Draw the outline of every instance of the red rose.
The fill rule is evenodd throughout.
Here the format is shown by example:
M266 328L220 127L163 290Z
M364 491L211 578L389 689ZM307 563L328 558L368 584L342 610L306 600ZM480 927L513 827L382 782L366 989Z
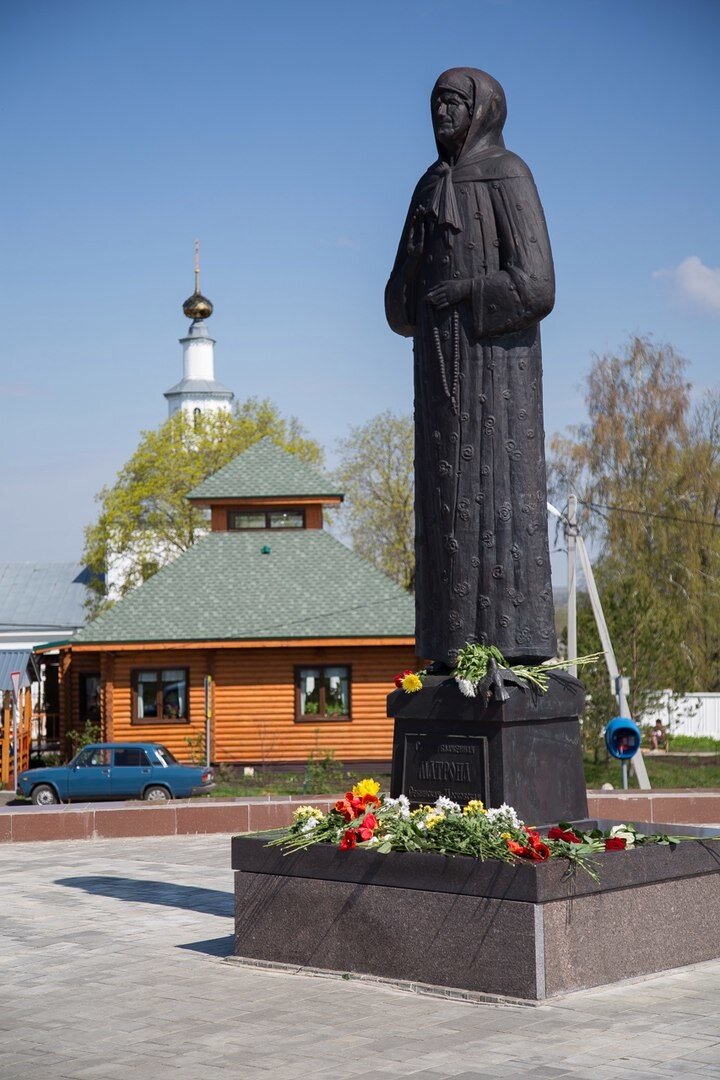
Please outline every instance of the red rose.
M511 839L507 839L506 842L509 850L513 855L521 856L525 853L526 849L524 846L515 841Z
M357 843L357 836L354 829L349 829L344 834L339 845L339 849L343 851L354 848Z
M619 837L613 837L605 839L605 850L622 850L626 848L627 842L625 838Z
M554 827L548 831L548 839L553 840L560 840L571 843L582 843L582 840L571 830L563 830L558 827Z
M413 674L412 669L408 669L394 676L394 681L395 685L398 689L402 688L402 680L408 675Z

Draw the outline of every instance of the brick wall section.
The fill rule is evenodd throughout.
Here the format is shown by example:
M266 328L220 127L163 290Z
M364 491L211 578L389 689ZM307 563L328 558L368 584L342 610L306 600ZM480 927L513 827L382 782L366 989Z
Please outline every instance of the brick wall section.
M619 791L605 792L588 792L588 805L590 818L612 819L619 821L703 825L720 825L720 790L673 790L669 789L643 792L636 789L626 792Z
M310 803L326 810L332 806L336 797L309 796L304 798L269 796L238 800L192 800L172 802L168 805L148 806L140 802L111 805L99 803L47 807L13 806L0 807L0 842L12 842L152 836L196 835L206 833L241 833L259 831L289 824L294 810L298 805ZM720 833L720 790L704 791L664 791L652 792L587 792L590 817L625 821L718 826Z
M111 806L101 803L64 805L40 808L27 806L0 808L0 842L16 842L154 836L196 835L206 833L240 833L260 831L289 824L296 806L310 803L324 810L332 806L336 797L307 797L302 799L278 796L243 800L190 800L149 807L139 802Z

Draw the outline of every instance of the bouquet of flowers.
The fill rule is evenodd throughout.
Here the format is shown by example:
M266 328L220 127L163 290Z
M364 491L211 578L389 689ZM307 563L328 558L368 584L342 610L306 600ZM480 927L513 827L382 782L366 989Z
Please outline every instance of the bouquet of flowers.
M298 807L289 828L269 842L269 846L280 846L288 852L303 850L317 843L332 843L342 851L363 848L385 854L391 851L430 852L452 856L462 855L484 860L492 859L507 862L540 862L559 857L570 860L571 865L579 865L595 878L596 874L588 860L598 852L621 850L650 843L667 845L690 838L641 833L632 824L618 824L604 831L597 828L585 831L567 822L561 822L544 835L521 820L514 809L506 804L488 809L478 800L472 800L463 807L442 795L433 804L412 809L404 794L395 799L380 794L380 784L369 777L360 781L327 813L310 805Z
M468 643L459 651L454 672L454 677L460 691L464 696L472 698L477 696L493 665L501 678L510 676L516 684L544 693L549 689L549 676L552 671L563 670L573 665L580 666L596 663L605 654L597 653L565 660L555 660L536 665L511 665L496 646ZM395 686L407 693L414 693L423 689L423 681L428 673L427 668L416 672L408 669L397 674L394 678Z

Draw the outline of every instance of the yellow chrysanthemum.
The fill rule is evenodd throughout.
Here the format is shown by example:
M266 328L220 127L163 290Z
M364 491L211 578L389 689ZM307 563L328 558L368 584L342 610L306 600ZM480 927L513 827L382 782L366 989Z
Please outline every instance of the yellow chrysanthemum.
M487 812L482 801L478 800L470 800L463 809L463 813L466 815L473 814L486 814Z
M422 682L418 675L411 673L404 677L401 683L401 686L403 690L409 693L413 693L422 689Z
M501 839L506 840L506 841L512 839L511 833L507 832L503 832L501 835Z
M426 826L428 830L433 829L436 825L444 820L446 816L444 812L440 811L429 814L426 820Z
M362 797L365 795L377 796L380 789L380 784L371 778L365 778L352 787L352 793L357 797Z
M426 805L417 808L411 812L411 817L416 818L422 816L431 812L433 807Z
M313 807L309 805L304 805L296 809L293 816L295 820L303 820L312 817L319 819L324 818L324 813L321 809Z

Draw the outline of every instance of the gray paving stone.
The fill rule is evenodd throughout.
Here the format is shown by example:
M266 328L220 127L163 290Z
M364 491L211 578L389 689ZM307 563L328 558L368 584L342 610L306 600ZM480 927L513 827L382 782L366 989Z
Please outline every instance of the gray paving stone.
M584 992L535 1008L519 1008L418 996L356 979L343 981L225 963L222 958L232 943L232 883L229 836L203 836L0 846L0 1074L4 1080L154 1080L165 1074L176 1080L263 1080L296 1080L297 1076L430 1080L637 1080L647 1077L720 1078L720 1021L715 1003L720 989L720 961L626 985Z

